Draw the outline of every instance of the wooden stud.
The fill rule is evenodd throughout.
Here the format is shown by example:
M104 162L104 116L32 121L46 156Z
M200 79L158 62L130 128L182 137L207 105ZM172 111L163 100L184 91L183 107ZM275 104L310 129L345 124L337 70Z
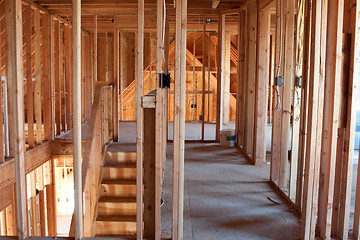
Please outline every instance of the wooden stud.
M305 161L304 191L301 220L301 238L305 240L308 239L314 239L315 235L315 230L317 210L316 208L317 202L320 159L320 151L317 146L321 146L321 131L318 127L322 121L321 105L323 96L323 77L320 77L320 63L321 31L322 3L319 1L312 1L310 6L312 15L311 30L311 45L313 46L311 50L309 84L309 109L308 122L307 149Z
M141 107L141 99L143 95L143 72L144 40L144 0L138 0L138 19L137 42L137 54L136 77L136 116L136 131L137 165L137 176L136 185L137 193L136 197L137 227L137 240L143 240L143 139L144 133L143 124L143 111Z
M224 42L224 73L223 94L223 123L224 125L229 123L229 116L230 112L229 108L230 94L230 80L231 82L230 75L230 53L231 41L231 37L229 33L225 33ZM210 65L208 69L210 70ZM209 48L210 50L210 45ZM208 86L209 88L209 83Z
M155 124L155 185L154 191L155 191L154 207L155 209L154 220L154 235L155 239L160 240L161 238L161 200L162 178L163 174L162 170L166 159L166 148L167 144L166 133L166 128L165 126L166 122L165 118L166 118L165 112L166 98L165 100L166 91L160 87L161 82L160 75L163 71L162 65L163 47L163 18L164 20L163 11L163 0L157 0L157 28L156 37L157 41L156 46L156 104L155 115L156 119ZM151 83L151 77L150 80Z
M186 65L186 42L187 20L187 0L176 1L176 18L175 27L176 31L175 38L175 83L174 106L174 133L173 170L172 208L172 239L177 240L183 239L183 221L184 187L184 164L185 132L185 111Z
M32 24L31 9L30 5L25 5L25 19L26 17L25 26L25 30L26 58L26 80L27 78L26 85L27 89L26 100L27 115L28 133L28 142L29 148L34 148L34 123L33 125L34 117L34 100L32 74Z
M245 115L244 111L245 107L245 94L246 78L246 73L245 69L246 59L245 60L246 49L245 44L246 46L246 11L241 11L239 14L239 33L240 37L239 42L238 48L239 46L238 60L239 58L238 73L238 82L240 90L239 97L240 104L239 107L239 122L238 145L244 147L245 139Z
M72 0L73 14L73 74L73 112L74 110L73 119L74 128L73 126L74 155L74 174L75 196L75 240L81 240L83 233L83 222L82 215L83 217L82 202L82 183L81 150L81 114L82 110L81 101L81 68L82 64L81 53L82 46L81 37L81 0Z
M31 210L31 214L30 216L31 222L32 236L37 236L38 234L38 221L37 208L36 197L37 199L36 192L36 171L32 171L30 174L30 192Z
M217 105L216 110L217 108L216 117L216 141L220 141L220 129L222 129L223 125L223 91L224 64L224 55L225 49L224 45L225 33L225 15L220 14L218 24L219 24L218 35L218 59L217 80Z
M55 87L55 113L56 131L56 135L60 135L61 133L61 89L60 68L60 25L59 21L54 20L54 59Z
M253 158L254 162L258 167L266 163L266 138L267 116L267 99L269 72L269 61L270 53L269 49L270 21L270 15L266 12L262 12L258 9L258 17L257 22L258 26L257 31L258 29L257 37L258 35L257 44L257 71L256 75L255 96L255 116L254 137L253 150L254 154Z
M42 121L41 98L41 63L41 54L40 47L41 41L40 34L40 12L37 8L34 11L34 32L35 38L34 45L35 59L34 74L35 78L34 99L34 108L35 112L36 128L36 143L41 145L42 141Z
M66 106L65 104L66 112L65 114L66 118L66 129L68 130L72 129L72 122L71 117L72 111L71 107L72 93L72 71L71 67L72 67L71 61L72 59L72 52L71 29L69 25L65 25L64 30L64 36L65 64L65 98Z
M39 188L39 199L40 225L40 234L41 236L45 236L46 234L46 222L45 205L46 207L44 188L44 176L43 171L44 167L42 164L37 170L37 174L38 180L37 180Z
M19 239L25 239L27 234L26 218L25 173L25 166L24 155L25 151L24 132L24 103L23 68L23 55L22 20L22 5L20 0L6 0L5 3L6 3L7 37L8 53L7 51L8 65L8 75L9 93L13 117L12 117L14 129L13 136L15 155L16 198L17 220L17 226Z
M326 132L323 137L322 154L322 165L324 165L324 183L320 185L323 186L322 208L320 210L320 234L322 238L327 239L331 237L331 225L333 204L336 156L337 134L339 118L340 89L342 57L342 41L344 4L344 0L338 0L340 1L329 2L329 15L332 16L329 20L328 25L327 47L326 63L326 67L330 69L326 71L325 95L324 116L324 132Z
M114 96L113 103L113 124L114 128L113 137L113 141L117 142L118 141L119 131L119 30L116 29L116 19L115 17L114 32L114 75L113 94L113 98Z
M204 14L203 23L203 43L202 52L203 56L202 73L202 133L201 138L203 142L205 139L205 73L206 67L204 63L205 55L206 55L205 50L206 32L206 14ZM194 55L195 57L195 52Z

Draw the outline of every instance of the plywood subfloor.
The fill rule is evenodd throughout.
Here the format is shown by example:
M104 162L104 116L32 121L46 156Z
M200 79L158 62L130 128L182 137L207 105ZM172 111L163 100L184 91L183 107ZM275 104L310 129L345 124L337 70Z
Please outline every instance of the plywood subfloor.
M299 220L288 207L277 195L272 189L267 182L269 178L269 165L259 169L249 163L236 148L222 147L217 144L190 143L185 146L185 179L184 214L184 239L194 240L241 239L274 239L281 240L298 239L299 231ZM171 189L172 167L172 147L170 143L168 150L163 191L162 195L165 203L162 209L162 234L164 238L171 237ZM269 196L281 204L277 204L268 200Z

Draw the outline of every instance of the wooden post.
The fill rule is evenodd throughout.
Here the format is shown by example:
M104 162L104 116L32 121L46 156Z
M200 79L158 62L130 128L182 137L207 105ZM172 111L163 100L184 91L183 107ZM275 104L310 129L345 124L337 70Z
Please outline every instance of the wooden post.
M206 14L204 14L203 25L203 37L202 56L202 78L202 129L201 138L203 142L205 139L205 72L206 68L205 61L205 54L206 32ZM194 55L195 57L195 52Z
M319 172L320 162L320 151L318 146L321 146L321 139L322 129L317 126L322 124L322 117L321 106L323 99L323 76L320 76L321 34L322 3L319 1L312 1L310 6L312 9L309 14L312 14L311 29L311 42L310 73L308 80L309 82L309 109L308 122L307 149L305 161L304 191L301 220L301 238L305 240L310 239L314 239L315 235L315 231L317 210L316 206L317 204Z
M326 66L329 70L326 71L324 118L324 130L327 134L323 134L322 157L322 164L324 167L324 181L322 185L323 187L322 208L320 209L320 234L323 239L329 239L331 236L331 225L333 204L336 156L337 135L339 116L339 109L341 81L342 53L343 20L344 8L344 1L341 0L329 2L329 15L331 16L328 23L327 44Z
M246 75L245 69L246 63L246 58L245 60L246 54L246 27L245 29L246 23L246 11L241 11L239 14L239 36L240 34L239 41L239 46L238 44L239 49L238 60L239 58L238 73L238 82L240 90L239 97L240 104L239 109L239 128L238 145L244 148L245 136L245 115L244 111L245 107L245 95L246 97L245 90L246 82L247 82L245 77Z
M172 239L177 240L183 239L183 218L184 184L184 158L185 140L185 106L186 74L186 41L187 19L187 0L176 1L175 44L175 72L174 115L174 135L173 166L172 212Z
M34 122L34 102L33 98L34 96L33 92L32 73L32 24L31 9L31 5L25 5L25 30L26 58L26 80L27 78L26 85L27 89L26 100L27 113L28 135L28 142L29 148L34 148L34 125L33 120Z
M288 175L289 177L288 163L289 159L288 156L290 129L291 104L292 87L294 75L294 31L295 9L295 0L288 0L284 5L283 17L284 39L283 50L282 48L283 56L283 60L281 66L283 69L284 84L282 88L282 92L280 89L281 105L281 122L280 153L280 168L279 183L279 187L288 187Z
M136 199L137 225L137 240L143 240L143 138L144 134L143 123L143 110L141 106L141 99L143 95L143 73L144 41L144 0L138 0L138 18L137 41L137 54L136 77L136 98L135 102L136 114L136 131L137 165L137 175L136 186L137 192Z
M114 26L114 74L113 95L113 124L114 129L113 134L113 141L117 142L118 141L119 131L119 31L117 28L117 22L115 17Z
M42 140L42 115L41 96L42 98L41 91L41 80L42 82L41 75L41 54L40 47L41 41L40 34L41 36L40 27L40 13L39 9L35 9L34 12L34 31L35 39L34 43L35 59L35 67L34 65L35 73L35 77L34 100L34 108L35 112L36 128L36 142L37 144L41 144Z
M20 0L6 0L7 43L8 47L7 55L8 61L8 80L11 103L10 107L13 109L12 116L14 130L13 135L14 133L13 141L15 153L15 173L17 222L17 226L19 239L25 239L27 234L26 215L26 198L25 193L26 189L25 180L25 164L24 155L25 151L24 132L24 103L23 58L23 45L22 22L22 4Z
M73 108L74 112L73 117L74 129L73 127L74 145L73 161L74 163L74 174L75 196L75 240L81 240L83 235L82 194L82 180L81 157L81 0L72 0L73 14L73 78Z
M225 33L224 42L224 73L223 94L223 124L228 124L229 122L229 115L230 111L229 107L230 99L230 80L231 82L230 75L230 58L231 38L230 33Z
M38 234L38 229L37 222L38 224L37 206L37 202L36 197L37 199L36 192L36 172L34 171L33 170L30 174L30 192L31 210L31 226L32 232L31 230L32 236L37 236Z
M349 86L353 87L350 89L355 89L356 85L356 80L359 79L359 71L355 71L355 69L359 69L360 57L359 55L360 51L359 47L360 41L360 1L356 0L356 9L352 10L353 11L351 15L355 15L354 17L355 21L352 25L352 30L351 30L353 38L352 43L352 48L351 57L352 61L350 71L351 81L352 85ZM360 197L360 175L358 174L357 178L356 201L354 219L355 219L354 224L354 238L359 240L360 228L360 203L359 205ZM354 105L356 97L353 96L351 100ZM359 168L358 171L359 173Z
M224 67L224 59L225 49L224 45L225 33L225 15L219 15L218 28L218 58L217 79L217 105L216 110L217 108L216 115L216 141L220 141L220 129L222 129L223 125L223 99Z
M144 239L160 239L160 229L158 224L156 221L160 214L160 207L161 195L158 203L157 201L158 196L158 191L160 188L160 195L161 193L161 181L159 186L157 185L159 181L158 180L158 158L156 155L156 111L153 105L146 106L143 99L144 122L147 124L144 124L144 207L147 211L144 211ZM152 99L149 101L154 102L155 98L155 92L151 92L142 98L144 99L147 98Z
M266 137L267 115L267 108L269 69L269 61L270 53L269 49L270 45L269 43L270 29L270 15L266 12L261 12L258 5L258 15L257 24L258 28L257 41L257 68L255 90L255 118L253 150L254 154L253 158L255 165L260 166L266 163Z
M165 89L160 88L161 82L160 75L163 71L162 65L163 47L164 40L163 39L163 20L165 16L163 16L163 0L157 0L157 14L156 37L157 41L156 46L156 107L155 111L156 116L155 127L155 186L155 202L154 211L155 209L154 235L155 239L160 240L161 238L161 208L160 210L161 203L162 169L166 159L166 147L167 143L166 134L166 130L165 123L166 125L165 102L166 104L165 95ZM151 77L150 80L151 83Z
M40 222L40 234L41 236L45 236L46 234L46 223L45 206L46 202L45 204L44 185L44 177L43 170L44 166L42 165L36 170L39 172L37 172L39 191L39 196Z

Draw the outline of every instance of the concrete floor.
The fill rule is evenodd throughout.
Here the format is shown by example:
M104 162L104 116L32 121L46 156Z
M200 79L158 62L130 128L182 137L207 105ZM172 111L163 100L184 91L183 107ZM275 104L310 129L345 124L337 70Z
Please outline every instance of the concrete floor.
M299 219L291 212L287 206L274 192L267 182L269 175L269 165L259 169L249 163L236 148L222 147L217 144L210 144L195 143L186 145L185 154L185 185L184 208L184 239L208 240L225 239L282 239L287 240L298 239L299 229ZM162 196L165 202L162 208L162 237L168 239L171 235L171 201L172 163L172 144L169 143ZM281 204L276 204L268 199L269 196Z

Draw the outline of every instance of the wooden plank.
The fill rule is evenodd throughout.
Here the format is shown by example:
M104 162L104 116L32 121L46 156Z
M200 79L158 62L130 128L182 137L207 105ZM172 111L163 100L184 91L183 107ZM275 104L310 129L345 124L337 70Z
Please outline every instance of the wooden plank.
M341 72L342 62L342 43L344 4L343 0L329 2L329 15L332 16L329 20L328 25L327 47L326 66L329 70L326 71L325 95L324 116L324 132L326 132L323 137L322 154L322 165L324 165L323 193L322 200L322 208L320 209L320 234L322 238L327 239L331 237L331 227L333 203L335 176L336 155L337 145L339 114Z
M212 8L215 9L217 8L220 3L220 0L212 0Z
M72 64L72 48L71 33L71 29L69 25L65 25L64 33L64 37L65 63L65 98L66 106L65 104L66 112L66 129L68 130L72 129L72 122L71 118L72 110Z
M82 200L82 177L81 154L81 115L82 111L81 100L81 67L82 63L81 54L82 45L81 38L81 0L73 0L73 45L73 71L72 75L73 83L73 108L74 114L73 120L74 128L73 126L74 146L74 174L75 196L75 207L74 211L75 215L75 239L80 240L83 235L83 222L82 215L83 217Z
M205 72L206 68L205 64L202 64L202 133L201 138L203 142L205 139L205 100ZM203 21L203 45L202 47L203 59L205 59L206 52L205 51L206 31L206 14L204 14ZM195 57L195 54L194 55Z
M60 135L61 133L61 93L60 68L60 38L60 24L59 22L55 20L54 23L54 65L55 95L55 115L56 131L56 135Z
M1 211L6 214L6 213L5 209L11 204L12 204L13 199L14 185L15 184L10 184L5 187L0 189L0 211Z
M50 160L48 165L49 167L46 174L50 174L49 175L50 184L46 185L46 190L47 210L48 235L51 236L56 236L57 234L57 222L56 209L57 201L56 193L55 166L55 160Z
M42 140L42 113L41 96L42 98L41 91L41 70L42 72L41 65L41 54L40 47L41 41L40 34L41 36L40 27L40 13L38 9L34 9L34 33L35 37L34 44L35 59L34 72L35 79L34 98L34 106L36 125L36 142L37 144L41 144Z
M27 78L26 85L27 90L26 99L27 118L28 130L28 142L29 148L34 148L34 122L33 124L34 118L34 101L32 74L32 25L33 19L31 16L31 8L28 4L25 7L25 30L26 60L26 80Z
M270 30L270 15L266 12L261 12L258 8L258 16L257 23L258 27L257 40L257 71L256 75L255 96L255 118L253 151L254 153L253 159L256 166L260 166L266 163L266 147L267 113L267 102L268 84L269 74L270 46L269 42Z
M166 31L163 28L164 17L163 14L163 8L164 8L162 0L157 0L157 25L156 40L157 38L156 47L156 94L155 119L155 139L154 144L155 154L154 165L155 163L154 176L154 224L153 237L156 239L161 239L161 200L162 184L163 168L166 158L166 147L167 147L165 111L166 99L165 101L166 90L161 88L160 87L161 81L159 73L163 72L162 62L163 50L163 41L164 43L163 35L163 31ZM144 238L148 235L144 230ZM144 116L145 123L149 123L147 121ZM147 156L147 155L144 148L144 155ZM146 138L145 132L143 137ZM151 139L153 137L150 135ZM145 138L144 143L145 145Z
M31 221L31 235L33 236L37 236L38 234L38 221L37 208L36 197L37 199L36 192L36 171L32 171L29 175L30 175L30 193L31 209L31 213L30 217Z
M113 96L114 98L112 102L113 102L113 124L114 128L113 135L113 141L117 142L118 141L119 133L119 30L118 30L114 27L114 77L113 92ZM115 17L115 22L114 26L117 26L116 25L116 19Z
M52 95L53 91L52 84L53 80L52 75L52 66L51 62L52 56L52 50L51 52L52 46L53 34L52 30L53 30L52 18L47 14L43 14L41 21L42 31L42 41L44 46L43 49L43 54L42 58L43 66L42 72L43 74L42 79L43 77L43 94L44 110L43 114L44 126L44 136L45 140L50 141L53 137L53 124L52 117L53 119Z
M40 222L40 234L38 235L45 236L46 234L46 214L45 210L46 204L45 200L44 181L44 170L43 172L44 167L42 164L37 170L37 180L39 188L39 204Z
M315 217L317 213L316 209L313 208L317 203L318 178L319 172L320 154L318 154L317 146L320 146L321 142L321 131L318 133L318 124L322 122L321 112L319 106L322 97L321 94L321 87L323 79L320 75L320 54L321 27L322 5L320 1L312 1L311 10L308 14L312 14L311 31L311 43L312 45L310 63L309 88L309 111L308 120L307 149L305 161L304 190L301 220L301 239L314 239L315 235L315 228L316 222ZM317 81L318 78L321 81Z
M289 179L288 156L290 129L291 104L292 90L294 75L294 31L295 9L295 0L289 0L285 5L283 15L284 21L283 26L284 30L284 34L283 59L282 65L283 69L284 84L280 95L281 99L282 112L281 117L281 126L280 149L280 164L279 187L282 188L287 188Z
M172 239L177 240L183 239L183 215L184 193L184 169L185 127L185 108L186 68L186 41L187 19L187 0L176 1L176 10L175 57L175 84L174 107L174 134L173 167L172 210Z
M255 105L255 89L256 67L256 55L257 21L257 10L256 3L254 0L253 2L249 2L247 10L247 31L248 35L247 56L247 69L246 67L247 75L247 79L246 77L247 85L246 89L247 93L245 115L246 118L245 125L245 152L253 158L254 121Z
M156 223L156 210L161 210L156 208L156 187L157 189L156 175L157 167L155 154L156 144L155 145L156 139L155 135L156 123L155 119L156 115L155 108L144 108L144 120L147 124L144 124L144 207L147 211L144 211L144 238L155 239L156 231L160 232L161 229L157 229L155 225Z
M225 46L224 48L225 28L225 15L219 15L219 19L218 24L219 24L218 35L218 61L217 82L217 91L216 118L216 141L220 141L220 129L222 129L223 121L223 91L224 63L224 54Z
M302 88L295 83L294 85L293 98L293 119L292 124L291 145L290 168L289 192L288 196L294 203L296 200L297 178L298 177L299 155L300 126L301 112L301 100ZM302 67L303 55L304 19L304 0L298 6L298 10L296 26L297 26L296 43L295 49L296 53L295 58L295 77L302 79Z
M229 103L230 99L230 80L231 82L230 75L230 56L231 38L230 33L225 33L224 44L224 73L223 94L223 124L225 125L229 123L230 111L230 107Z
M245 90L246 82L247 82L245 78L246 76L245 68L246 60L246 27L245 29L246 23L246 11L241 11L239 14L239 33L240 37L239 42L238 58L239 62L238 66L239 70L239 75L238 82L240 90L239 97L240 104L239 107L239 124L238 141L238 145L242 147L243 148L244 147L245 137L245 115L244 111L245 107Z
M24 97L23 74L23 55L22 20L22 8L20 0L12 1L14 0L7 0L5 1L7 9L6 13L7 27L7 41L8 49L7 56L9 64L8 67L8 81L11 86L9 94L10 99L12 99L10 107L13 109L14 138L12 139L14 144L15 156L16 199L17 219L17 228L19 232L19 239L25 239L27 234L26 218L25 173L25 162L24 155L25 151L24 132Z
M136 224L137 240L143 240L143 140L144 136L143 121L143 111L141 107L141 98L143 95L143 76L144 36L144 0L139 0L138 3L137 34L137 40L136 71L136 87L135 91L136 97L135 103L136 113L136 150L137 154L136 165L137 170L136 185Z
M279 87L274 85L275 90L274 94L273 103L272 131L271 150L271 162L270 179L274 182L278 184L279 180L280 172L280 164L281 148L280 144L281 138L281 110L279 104L279 98L280 96L279 91ZM275 42L275 74L274 72L275 77L281 76L283 72L283 68L280 67L281 61L280 63L281 57L280 44L282 40L280 31L281 29L281 16L282 12L279 10L281 9L279 0L276 0L276 27L274 40Z

